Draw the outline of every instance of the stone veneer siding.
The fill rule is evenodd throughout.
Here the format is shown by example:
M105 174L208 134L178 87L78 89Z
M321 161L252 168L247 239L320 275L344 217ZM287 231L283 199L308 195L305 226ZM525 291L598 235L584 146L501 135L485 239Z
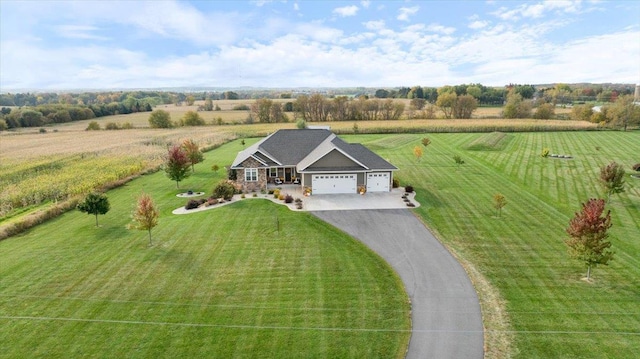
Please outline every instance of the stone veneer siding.
M249 158L240 164L243 168L237 169L236 174L237 172L236 183L245 191L251 191L255 190L257 191L267 188L267 179L266 168L258 161L253 158ZM245 168L257 168L258 172L257 181L245 182Z

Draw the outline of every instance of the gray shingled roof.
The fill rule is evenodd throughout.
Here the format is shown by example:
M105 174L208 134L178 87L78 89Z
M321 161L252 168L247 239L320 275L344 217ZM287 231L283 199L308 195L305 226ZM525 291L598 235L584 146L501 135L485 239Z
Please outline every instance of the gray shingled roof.
M297 164L319 145L328 137L332 135L330 131L322 129L281 129L270 136L268 140L263 142L260 147L277 159L284 165L293 166Z
M342 140L326 129L281 129L239 153L234 162L232 167L236 167L251 155L255 155L270 165L274 164L267 156L271 157L279 162L284 166L295 166L305 159L305 168L320 158L306 158L316 149L315 153L324 156L336 147L367 167L371 170L393 170L398 169L361 144L349 144ZM322 148L317 147L323 144Z

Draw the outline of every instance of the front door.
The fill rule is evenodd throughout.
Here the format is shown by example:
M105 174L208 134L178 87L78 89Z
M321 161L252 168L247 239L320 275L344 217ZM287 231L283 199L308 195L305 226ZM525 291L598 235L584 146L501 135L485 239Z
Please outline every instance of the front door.
M291 182L292 180L292 169L290 168L285 168L285 182Z

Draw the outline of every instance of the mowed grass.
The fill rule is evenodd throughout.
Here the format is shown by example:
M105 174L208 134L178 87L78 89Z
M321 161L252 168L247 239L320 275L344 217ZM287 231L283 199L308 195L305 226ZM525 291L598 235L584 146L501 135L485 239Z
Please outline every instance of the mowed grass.
M556 133L515 133L502 150L472 151L465 149L470 144L480 141L487 134L428 134L432 142L418 163L411 151L425 135L414 135L414 142L383 136L346 136L349 141L375 145L379 153L401 169L395 174L403 183L414 184L421 207L416 212L458 256L471 274L476 270L485 276L504 301L503 306L496 306L487 297L482 298L488 350L496 344L495 337L512 337L511 349L506 345L506 352L498 350L496 357L505 357L511 354L519 358L636 358L640 350L640 180L627 177L626 192L612 196L607 208L613 219L610 239L616 254L610 265L597 267L592 273L593 282L585 283L586 266L569 257L563 240L567 238L565 229L582 202L590 198L604 196L597 180L600 166L615 161L623 164L629 173L631 165L640 161L640 132L560 132ZM503 193L508 203L498 219L492 206L494 193ZM573 155L573 160L542 158L539 154L545 146L555 153ZM502 308L507 311L509 322L492 323ZM457 153L466 163L458 169L453 159ZM384 146L386 141L400 144L396 147Z
M89 357L246 358L250 357L361 358L402 358L410 335L409 303L400 280L387 264L363 245L307 213L291 211L265 199L247 199L211 210L187 215L171 215L172 210L185 204L186 200L175 196L186 189L209 192L225 171L214 173L209 169L213 163L227 164L242 147L237 140L207 154L205 163L197 165L195 174L181 183L181 190L162 173L146 175L108 193L112 209L99 219L101 227L95 228L93 216L72 211L20 235L0 242L0 357L14 358L29 357ZM148 246L147 232L126 229L136 198L142 191L151 194L161 210L159 225L153 230L153 246Z

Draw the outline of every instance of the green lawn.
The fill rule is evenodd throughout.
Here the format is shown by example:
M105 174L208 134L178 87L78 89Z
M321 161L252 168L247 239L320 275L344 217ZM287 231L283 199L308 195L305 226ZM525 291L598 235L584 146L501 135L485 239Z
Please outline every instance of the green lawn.
M613 196L606 208L611 210L613 221L610 238L616 254L609 266L596 268L593 272L594 283L587 283L581 279L586 273L586 266L568 257L564 241L569 220L586 199L603 196L597 181L600 166L614 160L624 165L629 173L633 164L640 162L640 132L630 132L510 133L498 143L495 134L415 134L413 142L406 136L345 136L346 140L368 145L400 168L396 174L402 182L413 184L418 194L417 200L423 205L416 211L449 247L486 277L505 301L513 337L512 353L519 358L636 358L640 350L640 180L627 177L626 192ZM494 193L502 193L509 202L498 219L492 206ZM412 149L428 136L432 142L419 162L414 158ZM543 158L539 155L545 146L553 153L574 155L572 160ZM457 153L467 162L457 169L453 158ZM485 320L492 318L492 308L484 307Z
M206 154L206 163L197 165L195 175L181 183L181 191L162 172L144 176L108 193L112 210L99 218L101 227L95 228L93 216L73 211L37 227L19 236L0 242L0 357L23 358L115 357L222 358L270 357L341 358L402 358L408 344L410 324L408 299L398 277L383 260L358 242L306 213L297 213L263 199L247 199L218 209L181 216L172 215L171 211L187 202L174 195L187 189L209 193L224 171L215 174L209 169L213 163L224 167L242 147L237 141ZM152 195L161 210L160 224L153 231L153 246L149 247L146 232L126 229L137 195L143 191Z

